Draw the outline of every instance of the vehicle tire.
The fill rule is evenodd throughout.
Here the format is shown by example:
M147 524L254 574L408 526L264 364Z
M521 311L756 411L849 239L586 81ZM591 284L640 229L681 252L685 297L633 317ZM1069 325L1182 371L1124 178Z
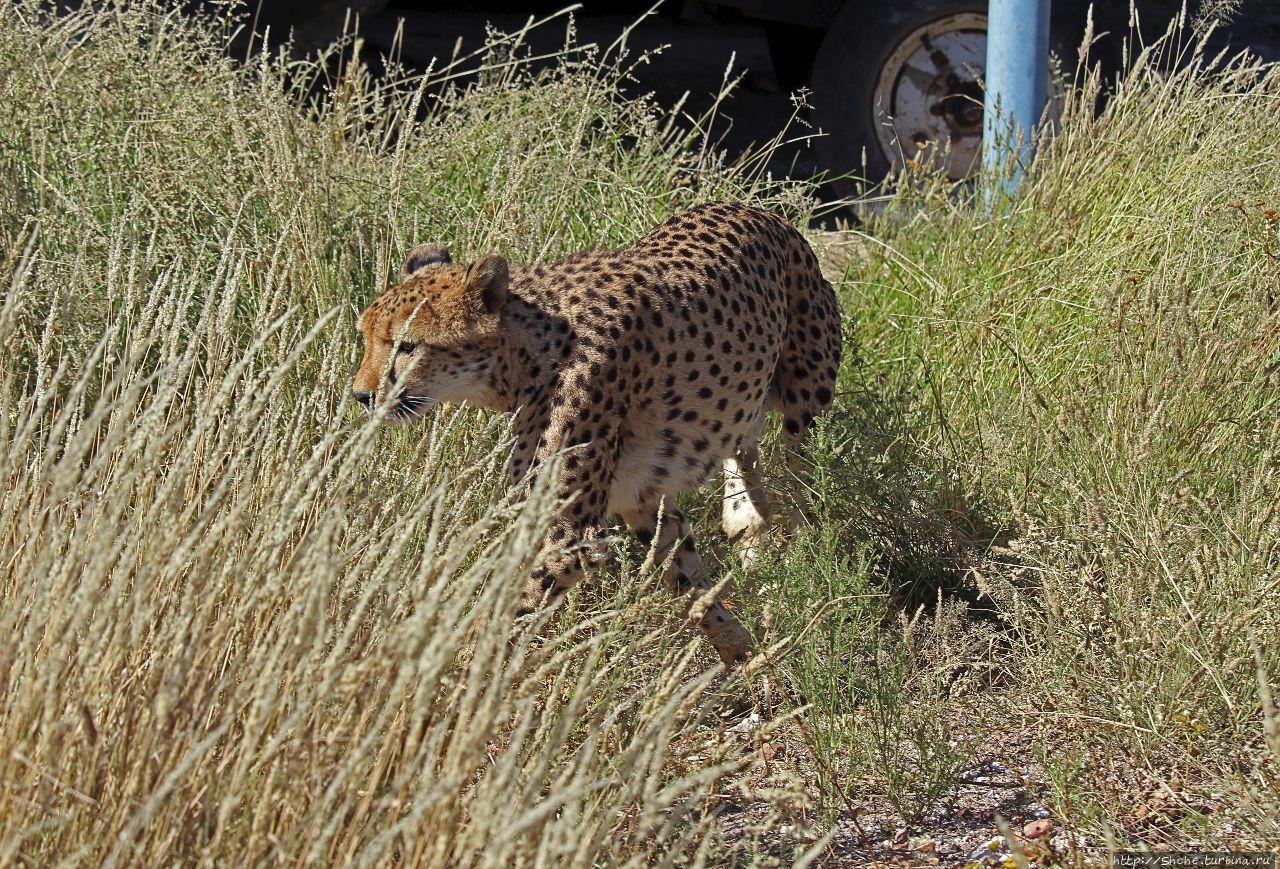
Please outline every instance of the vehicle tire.
M816 140L815 149L835 191L844 197L856 194L860 178L876 183L906 159L916 159L924 149L956 179L968 177L980 154L983 94L979 82L985 66L986 36L986 3L982 0L920 0L877 7L876 14L868 14L869 5L850 0L832 20L815 57L811 78L813 119L824 134ZM1055 2L1050 41L1060 56L1073 62L1085 15L1079 2Z

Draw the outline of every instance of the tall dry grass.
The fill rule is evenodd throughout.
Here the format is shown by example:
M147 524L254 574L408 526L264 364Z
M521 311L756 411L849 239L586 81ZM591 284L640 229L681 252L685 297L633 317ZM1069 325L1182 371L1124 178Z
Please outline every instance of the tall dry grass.
M452 71L374 80L356 65L329 82L326 64L267 57L241 68L224 57L230 22L187 19L159 4L99 5L53 19L36 2L0 2L0 180L5 292L0 322L0 697L0 865L266 864L557 865L700 863L752 840L740 830L729 844L712 809L721 780L744 763L743 751L705 727L714 675L685 631L644 595L653 578L629 575L570 619L515 636L511 616L550 506L546 490L515 501L504 485L505 425L465 409L442 414L412 431L382 431L348 407L349 376L357 356L354 313L381 287L410 242L440 237L464 257L494 249L521 260L632 237L684 202L766 192L760 182L697 152L655 107L617 95L630 58L571 49L548 71L490 56L478 86L437 88ZM520 56L519 38L494 38L504 58Z
M817 521L765 554L740 599L748 622L790 651L772 663L775 708L798 716L774 735L813 783L808 793L744 769L745 742L712 725L721 689L623 548L605 581L580 588L568 610L508 644L513 598L545 519L548 492L516 502L502 483L503 422L466 409L444 412L412 430L376 430L346 405L347 378L356 360L355 311L387 281L410 242L443 239L463 258L494 250L520 261L628 241L680 206L719 196L778 205L803 222L806 189L728 165L654 107L618 96L632 56L571 46L542 72L521 61L520 35L499 38L475 86L438 87L454 70L379 78L277 56L240 68L225 58L226 21L191 22L157 5L107 6L48 20L33 3L0 1L0 237L6 288L0 323L0 680L0 863L269 863L632 864L812 859L778 814L819 802L829 814L878 799L930 825L974 752L1030 745L1010 766L1037 778L1061 820L1102 846L1276 847L1280 826L1275 680L1280 668L1276 430L1280 78L1273 66L1203 57L1179 30L1141 52L1107 101L1089 79L1070 87L1059 134L1043 145L1018 197L989 214L970 192L911 169L867 233L847 235L841 294L850 318L837 406L818 428L808 483L775 476L776 488ZM686 499L714 559L718 501ZM728 795L760 806L745 827L719 811Z

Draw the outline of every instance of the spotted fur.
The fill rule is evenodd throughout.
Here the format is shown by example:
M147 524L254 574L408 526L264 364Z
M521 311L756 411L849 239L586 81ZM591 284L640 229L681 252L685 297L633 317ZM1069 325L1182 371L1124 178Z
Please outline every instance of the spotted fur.
M551 526L538 569L523 592L522 613L564 593L598 560L605 521L618 516L663 560L675 550L666 573L666 583L695 602L712 586L674 496L702 483L718 465L726 471L723 527L748 562L769 527L770 512L758 479L756 446L766 407L780 411L788 445L797 449L817 416L830 408L841 350L839 309L809 245L791 225L772 213L740 205L713 202L673 216L624 250L583 252L551 264L511 267L496 255L462 266L441 245L420 245L407 258L404 280L377 297L360 318L365 354L354 383L354 397L373 408L381 391L391 389L391 420L411 421L434 401L465 401L516 415L516 441L508 469L518 482L566 446L557 486L562 496L575 496ZM744 661L753 647L748 632L718 599L692 615L726 663Z

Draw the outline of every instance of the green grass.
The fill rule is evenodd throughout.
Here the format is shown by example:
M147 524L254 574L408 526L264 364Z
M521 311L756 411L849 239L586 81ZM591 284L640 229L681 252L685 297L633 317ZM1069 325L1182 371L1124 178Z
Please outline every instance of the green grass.
M997 624L999 648L975 662L999 687L1000 715L1036 730L1057 764L1085 755L1068 812L1115 841L1179 844L1201 838L1228 844L1277 844L1276 757L1264 747L1260 683L1280 672L1280 460L1280 174L1280 143L1270 123L1280 106L1280 70L1242 59L1212 65L1174 32L1135 61L1115 94L1095 117L1096 81L1080 81L1066 108L1061 133L1043 146L1018 197L987 214L926 173L909 172L841 282L846 307L857 315L861 363L846 389L876 395L924 482L926 508L944 530L933 539L954 545L952 568L934 571L935 584ZM1174 821L1155 823L1141 817L1143 794L1173 784ZM874 422L860 451L892 456ZM1232 833L1222 822L1233 812L1241 816Z
M1096 843L1275 848L1280 841L1280 740L1272 695L1280 663L1280 407L1280 137L1280 72L1241 62L1214 69L1193 55L1172 75L1142 56L1098 114L1089 80L1072 90L1058 136L1042 147L1019 196L987 216L967 192L915 168L899 180L878 219L839 244L860 251L832 273L849 319L838 403L816 433L806 482L774 466L771 484L799 527L738 582L737 604L773 653L748 677L765 719L752 739L739 739L717 716L748 688L738 676L724 682L621 540L612 566L537 631L508 642L516 596L547 518L547 492L517 502L502 479L505 422L467 408L445 409L413 429L376 429L346 399L358 348L354 315L385 283L412 242L442 239L464 260L494 250L520 262L629 241L678 208L717 197L763 203L805 223L811 189L727 163L657 108L618 93L634 56L572 48L548 71L504 63L520 40L493 47L478 85L440 90L391 63L387 78L281 56L238 67L224 57L227 21L192 22L144 4L41 19L33 3L0 3L0 246L6 291L0 315L0 697L0 863L315 863L588 864L799 860L836 815L878 800L926 828L969 761L1017 734L1061 819ZM705 549L717 552L718 495L689 497ZM767 741L787 744L786 760L760 766ZM753 807L745 825L721 808L734 801ZM1156 49L1177 53L1177 32Z

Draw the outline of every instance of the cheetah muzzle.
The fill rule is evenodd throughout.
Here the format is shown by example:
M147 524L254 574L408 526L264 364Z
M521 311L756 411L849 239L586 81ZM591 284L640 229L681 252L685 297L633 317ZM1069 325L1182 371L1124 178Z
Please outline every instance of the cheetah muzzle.
M621 518L666 567L664 582L703 610L689 613L727 665L746 661L753 647L752 638L729 609L707 592L713 587L675 496L702 483L718 465L724 468L723 528L745 561L751 561L768 530L771 514L759 479L757 445L766 408L781 413L788 450L798 452L816 417L830 408L841 353L839 308L811 248L796 229L773 213L740 205L713 202L673 216L624 250L583 252L546 265L511 266L498 255L459 265L442 245L418 245L407 256L402 281L377 297L359 318L365 353L353 383L353 396L371 410L385 397L388 422L409 422L437 401L466 402L517 415L509 475L518 483L566 447L556 485L561 496L577 495L553 521L535 570L522 593L520 612L528 612L568 590L602 557L603 529L610 516Z

